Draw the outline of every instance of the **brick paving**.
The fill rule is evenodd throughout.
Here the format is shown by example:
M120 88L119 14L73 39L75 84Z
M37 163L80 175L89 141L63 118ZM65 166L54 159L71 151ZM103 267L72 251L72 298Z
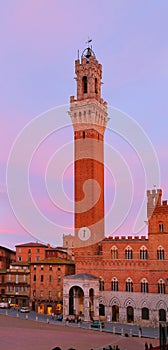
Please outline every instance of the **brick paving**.
M62 350L68 350L68 348L73 347L78 350L102 349L104 346L109 344L114 345L118 344L120 350L144 350L145 340L149 343L152 342L153 346L158 345L158 340L154 339L138 338L134 337L130 338L121 337L121 336L103 332L65 326L54 325L45 323L41 323L37 321L24 320L19 318L0 315L0 350L52 350L56 346L60 346Z

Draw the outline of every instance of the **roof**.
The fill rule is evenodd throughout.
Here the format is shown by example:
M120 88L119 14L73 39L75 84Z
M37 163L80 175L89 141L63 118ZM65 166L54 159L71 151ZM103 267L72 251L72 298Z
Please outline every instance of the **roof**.
M73 279L84 279L95 280L99 280L99 277L94 276L90 274L85 273L81 273L79 274L69 275L64 277L64 278Z
M2 246L0 246L0 249L3 249L10 252L11 253L12 253L16 254L17 253L13 250L9 248Z
M33 261L29 264L33 265L31 264L35 265L39 265L40 263L40 265L44 264L48 265L46 264L56 264L63 265L67 264L65 265L71 264L75 265L75 262L69 259L57 258L51 257L53 258L47 258L43 260L34 261L33 263Z
M47 248L48 246L44 244L36 242L29 242L31 243L18 244L14 247L42 247Z
M18 261L16 262L12 262L11 261L10 266L29 266L29 263L27 262L22 262Z

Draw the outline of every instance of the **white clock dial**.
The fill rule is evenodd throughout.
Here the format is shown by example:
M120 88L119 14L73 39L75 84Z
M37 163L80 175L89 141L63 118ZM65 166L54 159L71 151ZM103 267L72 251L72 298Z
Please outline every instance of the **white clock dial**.
M78 236L81 240L85 241L89 239L91 235L91 232L89 228L84 226L85 227L81 227L78 232Z

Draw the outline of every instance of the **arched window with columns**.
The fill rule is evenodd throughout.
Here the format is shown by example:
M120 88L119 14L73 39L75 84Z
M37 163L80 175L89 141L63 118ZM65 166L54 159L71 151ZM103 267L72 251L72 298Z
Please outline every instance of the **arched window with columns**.
M141 293L148 293L148 282L146 278L143 278L141 281Z
M115 246L114 245L111 249L111 259L118 259L118 248Z
M113 277L111 283L111 290L114 291L118 291L118 281L116 277Z
M125 259L130 259L128 260L133 259L133 252L131 247L130 246L127 246L126 250L125 248Z
M165 283L163 279L160 279L158 282L158 293L161 294L165 294Z
M143 260L147 260L148 258L148 251L146 247L144 246L143 245L140 249L140 259Z
M133 292L133 282L131 278L129 276L126 281L126 292Z

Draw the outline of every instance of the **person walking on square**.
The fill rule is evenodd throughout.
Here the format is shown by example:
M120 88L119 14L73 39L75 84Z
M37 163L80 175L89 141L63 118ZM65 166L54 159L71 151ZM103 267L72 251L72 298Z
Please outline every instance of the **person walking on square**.
M148 344L149 343L145 342L145 350L146 350L150 349L148 348Z

